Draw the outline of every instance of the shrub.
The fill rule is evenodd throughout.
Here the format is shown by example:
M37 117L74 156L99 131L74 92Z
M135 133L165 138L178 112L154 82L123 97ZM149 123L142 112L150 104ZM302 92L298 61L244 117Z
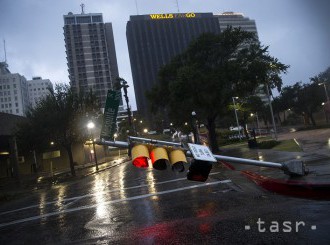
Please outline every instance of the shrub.
M279 144L280 144L280 142L275 140L270 140L268 141L263 141L258 143L258 148L261 149L270 149L274 147Z

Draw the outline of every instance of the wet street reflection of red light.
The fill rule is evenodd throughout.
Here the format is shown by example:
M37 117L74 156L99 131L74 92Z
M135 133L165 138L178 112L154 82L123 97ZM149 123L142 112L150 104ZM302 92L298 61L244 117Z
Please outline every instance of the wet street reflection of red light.
M208 223L203 223L199 225L199 232L203 234L207 234L211 232L211 225Z
M158 223L151 226L145 227L140 229L135 232L134 231L134 235L137 235L139 239L148 239L152 238L157 240L159 239L160 240L173 239L173 238L175 235L175 224L172 223L170 224L166 222L167 223Z
M197 217L200 218L209 217L211 214L210 210L199 210L197 213Z

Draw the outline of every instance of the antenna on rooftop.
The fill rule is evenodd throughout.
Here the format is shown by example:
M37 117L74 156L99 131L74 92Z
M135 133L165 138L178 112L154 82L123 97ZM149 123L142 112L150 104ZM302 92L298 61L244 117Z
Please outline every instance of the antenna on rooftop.
M178 0L176 0L177 10L178 13L180 13L179 4Z
M5 39L3 40L4 46L4 51L5 59L5 63L7 63L6 50L6 46Z
M84 14L84 9L85 5L83 3L79 6L81 6L81 12L82 10L81 14Z
M139 14L138 7L137 0L135 0L136 9L137 13L138 16Z

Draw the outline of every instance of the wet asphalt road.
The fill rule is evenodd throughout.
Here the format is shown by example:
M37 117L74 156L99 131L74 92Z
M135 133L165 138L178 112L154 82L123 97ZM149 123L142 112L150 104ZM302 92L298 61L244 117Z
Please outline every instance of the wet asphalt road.
M56 185L50 191L40 190L23 199L0 205L0 244L330 244L330 202L300 199L272 194L261 189L236 171L231 171L218 164L214 165L210 176L206 183L187 181L185 173L173 173L170 169L159 171L151 169L136 169L129 161L101 172L70 183ZM261 223L257 224L258 219Z

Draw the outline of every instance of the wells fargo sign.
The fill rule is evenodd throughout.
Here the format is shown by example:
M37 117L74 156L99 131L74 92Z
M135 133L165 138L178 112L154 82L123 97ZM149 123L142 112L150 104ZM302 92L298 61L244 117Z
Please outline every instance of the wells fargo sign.
M172 14L150 14L150 18L153 19L166 19L183 18L195 18L196 16L196 14L194 13L184 13L174 14L170 13Z

